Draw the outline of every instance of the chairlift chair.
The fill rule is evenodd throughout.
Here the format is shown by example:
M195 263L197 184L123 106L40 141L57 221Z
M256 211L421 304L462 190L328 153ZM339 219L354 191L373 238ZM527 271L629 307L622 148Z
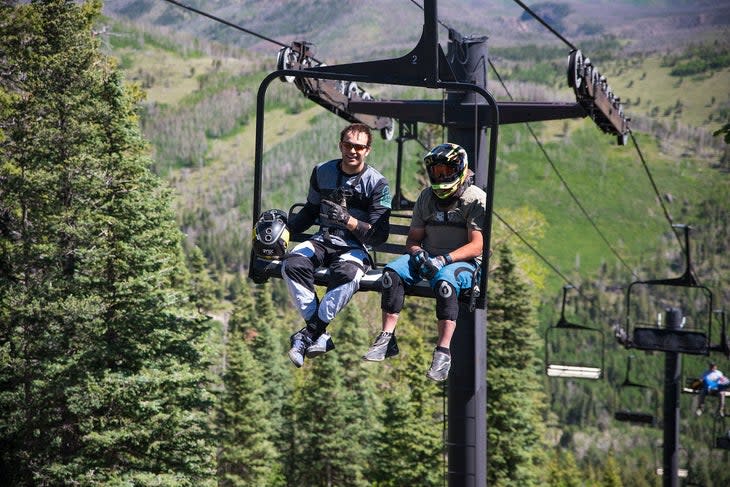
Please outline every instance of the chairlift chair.
M590 379L594 380L601 379L603 375L605 350L605 336L600 330L582 325L571 323L566 320L565 315L566 298L567 292L573 286L564 286L561 313L560 318L556 324L549 327L545 333L545 367L546 373L549 377ZM596 364L574 363L577 361L562 360L556 355L551 346L550 340L558 337L561 332L585 334L597 334L600 338L600 362Z
M280 52L276 71L271 73L261 82L257 96L256 135L254 170L253 218L257 218L262 212L263 150L264 109L266 89L273 80L293 81L307 97L346 120L362 122L379 129L384 138L390 139L393 132L393 120L417 120L429 123L444 123L444 106L448 107L449 123L459 123L463 120L474 124L475 139L479 131L488 128L490 132L487 153L489 160L485 178L476 170L477 184L493 185L499 120L499 113L496 101L490 93L478 85L457 80L444 53L438 45L436 59L430 49L435 37L435 25L428 24L418 45L407 55L400 58L330 66L308 59L309 50L306 44L294 44ZM474 98L473 105L449 102L448 104L425 101L406 101L376 102L359 90L344 89L345 93L334 93L343 86L353 87L362 82L370 83L415 86L461 92ZM492 187L487 187L487 210L483 227L485 231L485 243L479 277L471 290L460 294L459 301L472 309L486 309L486 285L491 225ZM391 223L389 241L373 249L371 253L401 255L405 252L404 238L409 228L408 213L394 214L402 218L401 222ZM273 277L281 279L281 261L260 259L252 252L250 257L249 276L255 283L262 283ZM360 282L360 291L381 291L382 268L376 264ZM406 289L406 294L435 298L434 292L425 281ZM416 124L401 125L399 147L415 130ZM328 269L318 269L315 273L315 285L326 285ZM395 209L409 210L410 202L403 198L399 186ZM291 235L290 242L301 242L307 235ZM479 96L485 100L485 104L476 102ZM413 64L411 59L419 59L419 63ZM332 104L333 97L340 101ZM369 113L377 110L377 115Z
M657 422L656 417L656 412L658 409L658 391L652 387L632 381L630 377L631 366L633 357L629 356L627 363L627 367L624 381L619 386L618 396L621 398L621 391L627 391L634 390L650 392L652 396L653 408L654 412L634 411L627 409L619 409L614 414L614 419L618 421L632 423L642 425L646 425L655 426Z
M689 465L690 466L688 451L684 448L679 448L678 453L681 458L681 465L685 465L685 467L680 466L677 470L677 477L681 479L685 479L683 485L697 485L691 482ZM658 476L664 476L664 469L657 457L656 453L655 454L655 462L657 465L655 471ZM657 443L655 450L661 452L663 448L663 443ZM659 454L658 457L662 458Z
M682 277L632 282L628 287L626 300L627 324L626 331L629 338L626 346L644 350L650 350L701 355L708 355L711 349L710 340L712 333L712 292L706 287L698 284L691 270L689 235L689 225L673 225L683 229L685 237L685 270ZM693 329L685 328L683 323L677 327L662 326L660 316L656 322L651 322L647 319L631 324L632 302L632 294L636 285L643 285L648 287L659 286L694 288L704 295L707 305L707 321L706 326L699 322L705 319L700 315Z
M714 441L713 447L717 449L730 450L730 420L724 416L716 416L713 425L713 432L712 437Z

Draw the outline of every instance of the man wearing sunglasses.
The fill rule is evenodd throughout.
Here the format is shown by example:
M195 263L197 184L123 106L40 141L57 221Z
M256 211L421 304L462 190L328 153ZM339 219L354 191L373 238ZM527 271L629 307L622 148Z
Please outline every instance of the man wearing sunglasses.
M466 151L456 144L446 143L437 146L427 153L424 159L431 186L423 190L416 201L406 242L406 254L387 264L383 273L381 303L383 320L381 332L363 358L370 361L381 361L398 353L394 332L400 312L404 304L405 289L423 279L427 279L436 296L436 314L438 325L438 341L427 376L434 381L447 380L451 363L450 344L455 328L459 309L458 296L478 279L483 246L482 226L486 211L486 193L472 183L473 173L469 170Z
M364 161L371 151L372 133L365 124L351 124L341 131L339 140L340 158L318 164L312 171L306 204L298 213L288 220L291 233L302 233L319 220L320 230L308 240L297 245L285 259L282 268L282 275L292 299L305 322L305 326L290 337L289 357L296 367L302 367L305 358L320 355L334 348L331 336L325 331L328 325L350 300L359 287L359 282L371 265L366 246L376 246L386 241L389 234L391 195L387 179ZM315 291L314 270L323 266L329 267L329 280L325 294L320 301Z

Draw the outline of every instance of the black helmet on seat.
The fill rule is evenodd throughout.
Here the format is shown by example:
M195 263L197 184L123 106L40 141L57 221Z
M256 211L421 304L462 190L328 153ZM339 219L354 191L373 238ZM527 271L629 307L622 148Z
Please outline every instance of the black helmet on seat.
M287 227L287 215L284 211L277 209L273 209L262 212L256 223L253 234L253 251L257 257L268 260L282 259L285 255L289 240L289 231Z

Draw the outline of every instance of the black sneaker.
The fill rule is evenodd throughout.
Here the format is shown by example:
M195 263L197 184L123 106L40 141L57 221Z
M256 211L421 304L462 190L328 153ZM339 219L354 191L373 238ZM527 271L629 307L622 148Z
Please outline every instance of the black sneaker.
M290 337L291 347L288 353L290 359L295 366L299 368L303 365L306 351L313 343L313 342L309 335L303 332L304 328Z
M445 353L435 350L433 354L433 358L431 366L427 373L427 377L435 381L441 382L448 378L451 362L451 357Z
M307 358L313 358L320 355L327 353L335 348L331 335L325 332L320 335L317 340L315 340L313 344L307 348L305 354Z
M381 332L376 338L373 344L362 358L368 361L382 361L386 358L397 355L399 351L395 334L387 332Z

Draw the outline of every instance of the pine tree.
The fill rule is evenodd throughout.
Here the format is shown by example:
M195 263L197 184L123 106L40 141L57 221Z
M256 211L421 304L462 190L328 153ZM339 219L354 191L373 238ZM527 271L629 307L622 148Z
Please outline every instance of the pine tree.
M195 303L199 312L209 311L213 309L217 303L215 283L208 272L206 259L201 249L197 246L193 246L189 251L188 256L188 265L191 276L191 281L190 286L192 290L190 298L193 303Z
M356 302L349 303L331 324L328 329L337 345L334 354L344 371L344 386L350 391L358 396L358 401L361 405L360 414L355 420L362 423L363 435L361 442L369 446L373 429L376 427L377 419L371 412L379 409L375 378L371 372L370 364L362 359L363 352L370 346L370 338L367 331L363 325L364 319Z
M384 486L416 485L423 486L438 486L443 484L445 463L444 452L444 421L443 412L445 390L426 378L425 372L430 363L435 331L435 320L431 300L420 300L413 298L408 300L400 318L397 336L401 354L381 364L369 364L386 369L390 384L382 388L383 402L380 415L381 424L373 449L378 452L376 461L371 463L371 479ZM426 324L425 328L413 325L414 321Z
M344 370L331 352L308 362L298 373L302 374L295 390L293 406L293 420L295 424L291 453L292 469L288 481L291 485L324 486L336 485L359 486L369 485L364 476L367 460L363 453L367 448L361 441L363 432L361 422L356 420L362 413L357 394L344 387Z
M252 290L255 296L255 306L252 310L253 313L246 323L245 328L251 337L249 345L262 373L266 380L263 386L264 397L270 406L270 420L275 434L272 438L278 450L283 451L288 447L288 432L289 422L285 420L288 406L286 399L292 394L293 384L290 362L284 349L284 343L288 344L288 337L292 331L282 325L282 323L288 324L288 320L282 318L283 314L275 308L272 299L272 285L268 283Z
M206 390L206 365L202 359L202 341L210 322L196 317L187 300L189 276L184 266L180 233L175 226L170 194L150 172L145 145L139 136L135 107L140 94L126 87L113 63L100 55L91 29L102 8L99 1L79 5L70 1L55 0L0 7L1 99L11 101L2 109L2 209L0 289L0 380L3 385L0 426L0 480L7 485L127 484L210 485L214 469L213 449L208 436L210 396Z
M601 487L623 487L623 482L622 484L619 468L613 454L609 454L603 467L601 483Z
M582 477L575 462L575 458L570 450L555 449L551 454L549 463L547 465L547 479L543 483L551 487L579 487L583 485Z
M278 455L271 439L273 435L272 423L270 419L271 407L264 393L263 376L261 368L254 358L248 344L245 329L235 325L230 328L227 347L227 368L224 377L224 390L220 403L221 409L219 427L221 437L218 472L220 486L252 486L271 487L283 484L283 477L278 461Z
M539 365L536 361L537 338L527 286L518 279L510 250L505 247L499 251L499 265L490 276L488 323L488 368L487 372L488 394L487 398L488 456L488 479L491 485L500 485L514 483L521 485L541 485L540 467L544 462L544 451L546 446L543 439L544 428L542 424L544 397L541 391L542 380Z

